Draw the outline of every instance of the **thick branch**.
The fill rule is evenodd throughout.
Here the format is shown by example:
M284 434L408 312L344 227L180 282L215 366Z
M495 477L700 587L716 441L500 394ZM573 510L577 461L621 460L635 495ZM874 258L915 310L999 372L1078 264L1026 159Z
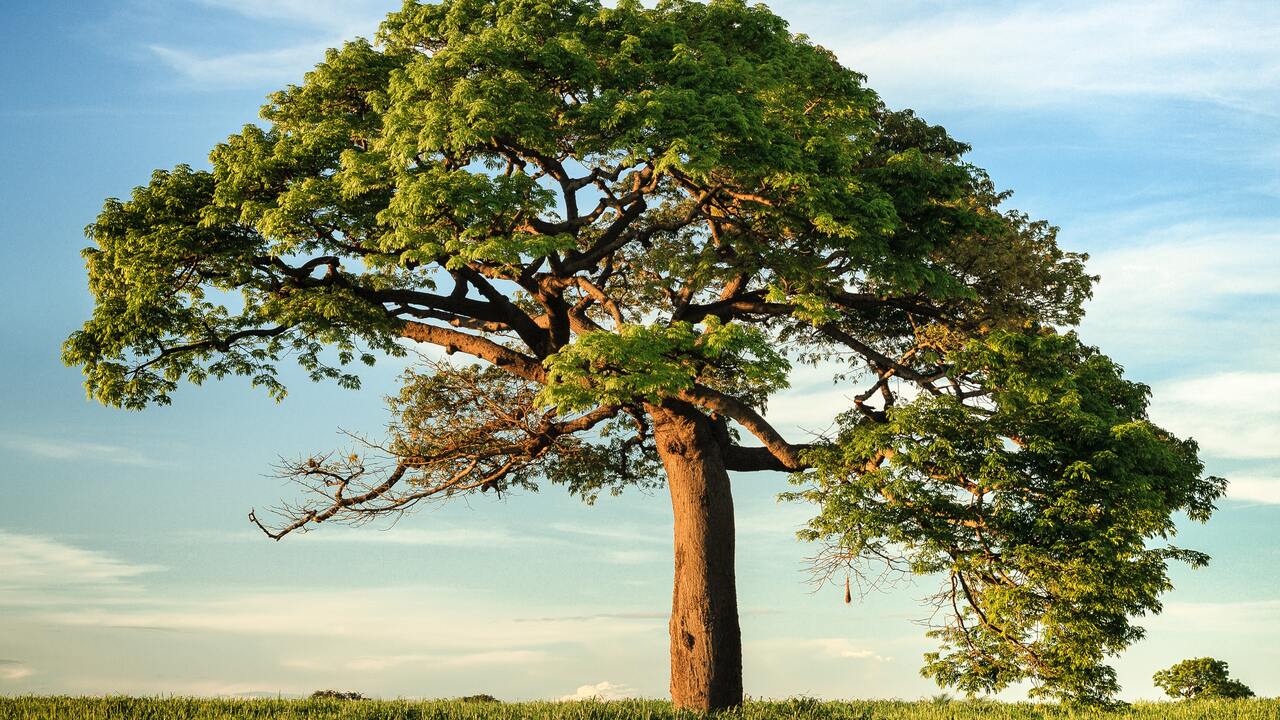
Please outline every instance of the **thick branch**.
M798 466L792 466L785 463L776 456L767 447L750 447L731 444L721 446L721 453L723 461L727 470L742 472L767 471L794 472L809 469L807 464L802 463ZM807 449L810 445L796 445L792 447L799 451Z
M737 399L702 385L696 385L692 388L682 391L675 397L708 410L719 413L737 422L763 443L764 447L786 470L802 470L805 466L799 454L805 447L788 443L777 430L770 424L753 408Z
M527 380L540 383L545 382L545 370L537 360L480 336L473 335L449 328L406 320L402 328L402 335L410 339L443 347L449 352L460 351L477 358L485 360Z
M482 300L466 297L465 292L445 295L417 290L369 288L359 283L357 278L341 273L337 257L322 257L313 259L298 267L291 266L279 258L272 256L254 259L259 266L268 267L284 274L292 287L306 288L336 286L348 289L361 298L379 305L397 304L404 307L415 306L489 323L501 323L514 331L529 348L541 357L549 354L548 333L497 289L479 272L471 267L454 271L463 281L459 285L471 284L487 299ZM330 268L324 277L313 277L312 272L319 266Z

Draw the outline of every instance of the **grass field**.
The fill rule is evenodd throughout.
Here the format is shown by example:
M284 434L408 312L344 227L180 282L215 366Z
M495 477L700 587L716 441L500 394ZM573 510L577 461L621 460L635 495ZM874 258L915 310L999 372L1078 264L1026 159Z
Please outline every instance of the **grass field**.
M122 697L90 698L25 696L0 698L0 717L4 720L275 720L659 720L667 718L693 718L699 716L674 712L668 702L645 700L609 702L543 703L516 703L435 701L251 700L183 698L144 698ZM1073 718L1105 718L1145 720L1280 720L1280 700L1208 701L1189 703L1144 703L1108 713L1043 705L966 701L877 701L827 702L799 699L783 701L751 702L736 712L718 714L717 718L749 720L784 719L809 720L1065 720Z

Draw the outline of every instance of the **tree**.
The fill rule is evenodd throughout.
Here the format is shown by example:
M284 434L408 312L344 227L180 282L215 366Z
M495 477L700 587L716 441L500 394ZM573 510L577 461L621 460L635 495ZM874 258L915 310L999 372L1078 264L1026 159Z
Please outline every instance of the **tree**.
M249 126L212 150L211 169L158 171L126 201L109 200L87 233L95 245L85 251L96 310L64 346L65 361L83 367L90 396L125 409L167 402L180 383L241 374L281 399L277 362L292 354L313 377L359 386L347 364L418 344L467 358L462 364L433 360L405 377L388 441L361 455L321 455L284 468L326 499L297 506L278 528L251 517L273 539L330 519L355 521L462 494L558 483L587 500L637 484L666 484L675 519L675 571L671 620L671 694L677 706L701 709L734 706L743 699L730 472L792 472L798 497L820 508L805 537L823 543L822 572L861 571L867 562L942 577L935 634L942 643L923 672L972 693L1032 678L1041 693L1086 700L1107 698L1117 687L1104 659L1142 635L1129 618L1158 610L1171 558L1202 564L1204 556L1155 542L1174 534L1174 512L1205 520L1225 481L1203 477L1194 442L1177 439L1146 420L1147 390L1071 332L1092 284L1081 256L1058 248L1053 227L1010 209L985 172L962 159L969 148L910 112L890 110L829 52L796 35L769 10L737 0L600 3L596 0L446 0L433 6L409 2L382 24L375 45L359 39L329 53L302 83L271 95L262 113L268 127ZM835 378L856 388L851 407L830 434L787 439L762 413L795 364L824 361L843 368Z
M1201 657L1182 661L1153 675L1153 683L1171 697L1186 700L1218 698L1229 699L1254 697L1253 691L1241 682L1229 677L1227 662L1208 657Z

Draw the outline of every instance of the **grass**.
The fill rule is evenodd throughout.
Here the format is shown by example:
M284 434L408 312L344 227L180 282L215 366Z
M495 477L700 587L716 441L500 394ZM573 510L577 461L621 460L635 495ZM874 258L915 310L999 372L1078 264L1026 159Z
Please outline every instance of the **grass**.
M605 702L527 703L465 702L454 700L417 701L240 699L16 696L0 698L0 720L386 720L657 720L699 717L674 711L668 702L651 700ZM733 712L716 715L726 720L1068 720L1076 718L1104 718L1146 720L1280 720L1280 699L1136 704L1120 710L1101 712L1048 705L1014 704L980 701L872 701L826 702L807 699L779 701L753 701Z

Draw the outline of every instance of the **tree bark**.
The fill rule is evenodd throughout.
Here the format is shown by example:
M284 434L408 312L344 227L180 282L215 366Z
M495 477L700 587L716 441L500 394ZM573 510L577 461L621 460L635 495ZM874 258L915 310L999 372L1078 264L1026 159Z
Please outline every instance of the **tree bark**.
M735 530L730 481L709 419L693 406L670 399L661 406L649 406L656 445L666 471L674 516L674 587L670 620L671 696L675 707L703 711L740 706L743 699L741 637L737 607L734 560Z

